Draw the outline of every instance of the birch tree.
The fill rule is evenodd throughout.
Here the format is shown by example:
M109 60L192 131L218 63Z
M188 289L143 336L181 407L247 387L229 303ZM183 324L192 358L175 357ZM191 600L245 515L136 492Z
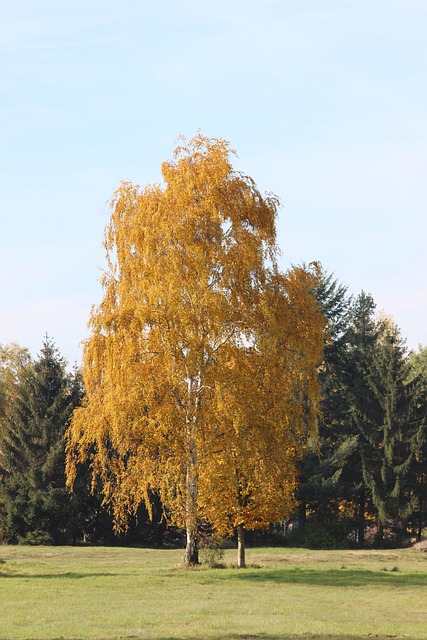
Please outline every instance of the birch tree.
M185 566L197 563L197 522L204 517L219 529L243 526L264 526L291 508L295 481L295 462L304 447L307 434L315 429L318 392L316 369L321 357L323 320L310 289L314 275L298 269L284 276L278 270L275 222L279 203L275 195L262 195L252 179L232 169L233 152L223 139L209 139L199 135L175 149L173 160L162 164L163 184L140 187L124 182L113 197L110 221L105 234L107 268L102 280L103 299L89 317L90 336L84 345L84 379L86 391L84 406L75 411L68 435L67 474L71 487L78 463L89 459L94 479L101 479L106 502L112 505L117 526L124 522L127 514L144 501L150 510L150 490L157 491L172 523L186 528ZM239 503L242 490L246 491L244 503Z

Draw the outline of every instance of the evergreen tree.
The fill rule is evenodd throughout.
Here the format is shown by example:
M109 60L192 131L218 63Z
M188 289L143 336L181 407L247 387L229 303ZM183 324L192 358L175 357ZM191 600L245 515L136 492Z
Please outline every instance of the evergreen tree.
M310 522L314 527L306 532L305 539L315 544L329 544L350 533L342 526L344 512L352 519L357 544L363 547L367 514L378 519L380 539L386 522L402 530L408 523L419 538L426 521L427 494L427 350L420 349L408 358L405 346L397 327L388 319L376 320L373 297L363 292L353 301L346 296L346 289L322 271L316 290L316 296L328 322L324 352L325 356L320 375L322 386L322 413L319 425L319 437L302 462L299 497L301 501L300 523L304 525L306 509L310 512Z
M370 496L363 473L362 454L363 447L366 443L366 438L360 423L356 418L364 410L368 395L368 377L372 361L374 348L378 339L378 327L375 318L376 305L371 295L363 291L354 299L350 313L350 325L346 336L347 342L343 380L347 393L348 404L347 409L347 418L348 432L356 443L349 460L343 480L352 489L354 509L356 540L359 547L363 547L365 543L366 515L370 505Z
M409 353L409 375L408 382L417 389L415 409L417 414L416 427L410 440L410 444L412 455L411 467L405 485L405 495L410 506L410 514L408 520L417 539L421 539L423 529L427 524L427 348L420 345L418 351Z
M13 343L6 345L0 345L0 448L1 446L1 436L3 423L6 413L6 409L10 401L14 394L17 385L30 362L31 358L27 349L20 347L17 343Z
M352 416L359 435L359 450L362 466L363 479L372 499L373 504L378 514L380 542L384 525L390 520L394 524L401 523L408 515L408 501L405 493L415 449L413 445L423 425L423 417L420 413L420 388L417 380L409 381L409 364L404 343L396 326L387 319L375 322L369 312L369 301L365 299L364 309L367 313L359 326L361 339L353 354L353 395ZM363 313L358 317L363 319Z
M3 435L0 456L0 493L3 504L3 510L0 516L4 536L10 541L19 541L57 543L67 541L69 527L73 517L69 496L65 487L65 447L64 432L73 409L80 401L81 389L76 376L67 374L64 360L60 356L52 341L46 337L38 359L28 367L17 384L14 395L9 400L3 421Z
M352 488L343 481L347 465L356 445L356 438L349 433L348 422L349 401L343 372L346 366L347 344L350 319L351 299L345 286L341 284L330 274L321 269L314 292L326 320L324 358L320 371L321 391L321 412L318 435L300 465L301 476L299 493L300 505L299 518L300 530L307 539L311 538L312 543L322 545L326 539L330 543L346 535L341 526L339 507L344 499L348 499ZM310 531L304 532L307 509L311 515L310 520L316 531L317 541L310 535Z

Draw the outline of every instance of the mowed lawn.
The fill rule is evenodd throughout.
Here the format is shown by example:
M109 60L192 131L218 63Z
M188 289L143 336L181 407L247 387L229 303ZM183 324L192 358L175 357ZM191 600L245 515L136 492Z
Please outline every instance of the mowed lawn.
M221 569L199 568L188 570L181 568L182 551L142 549L2 546L0 552L0 638L41 640L57 638L70 639L173 639L272 639L353 640L364 638L390 638L427 639L427 553L412 550L368 551L310 551L302 549L274 548L251 549L247 550L249 568L240 571L232 566L235 552L227 551L225 561L230 566Z

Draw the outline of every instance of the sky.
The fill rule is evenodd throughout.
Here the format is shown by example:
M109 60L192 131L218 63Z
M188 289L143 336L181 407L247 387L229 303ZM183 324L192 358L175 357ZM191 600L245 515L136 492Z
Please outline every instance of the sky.
M109 200L123 179L142 185L161 182L160 164L171 157L180 134L191 137L199 130L206 136L226 138L238 153L233 166L253 178L261 191L274 192L282 202L277 227L282 269L316 260L355 296L362 290L372 294L378 309L392 316L411 350L427 343L427 42L427 1L419 0L139 0L0 0L0 344L16 342L36 356L47 333L70 364L81 362L81 341L88 336L87 322L92 305L99 302L103 293L99 282L105 263L101 240L109 217Z

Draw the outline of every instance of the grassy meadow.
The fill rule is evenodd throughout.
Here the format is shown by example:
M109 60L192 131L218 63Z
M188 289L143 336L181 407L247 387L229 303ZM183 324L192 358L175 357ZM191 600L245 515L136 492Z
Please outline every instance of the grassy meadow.
M0 640L97 639L206 639L323 640L358 640L362 638L390 638L427 639L427 554L412 549L379 551L317 551L283 548L261 548L247 550L248 569L240 570L233 567L235 551L226 551L225 568L215 569L204 566L188 570L181 568L182 551L120 548L95 548L2 546L0 550Z

